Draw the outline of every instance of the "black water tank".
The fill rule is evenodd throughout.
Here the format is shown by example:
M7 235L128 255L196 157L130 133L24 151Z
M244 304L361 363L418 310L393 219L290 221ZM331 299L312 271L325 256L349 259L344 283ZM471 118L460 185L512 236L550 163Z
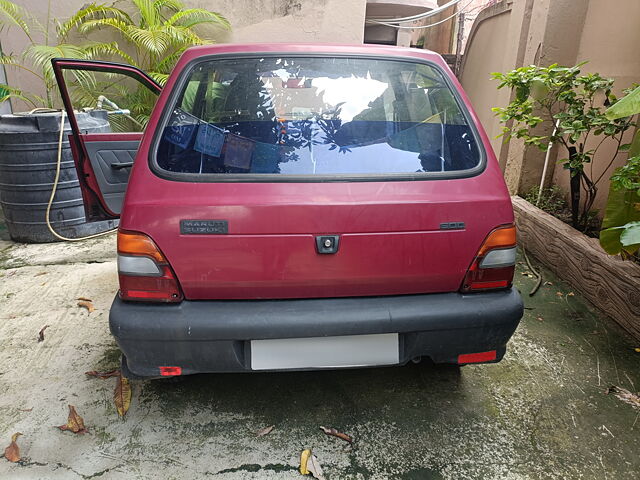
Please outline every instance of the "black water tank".
M49 113L0 115L0 201L4 214L6 226L12 239L19 242L36 243L57 241L46 225L46 209L51 193L55 177L59 136L60 113ZM65 120L60 177L50 216L51 223L55 231L65 237L76 238L104 231L118 226L118 220L86 223L82 196L68 138L70 131L69 123ZM111 131L105 110L76 114L80 130L87 133L107 132Z

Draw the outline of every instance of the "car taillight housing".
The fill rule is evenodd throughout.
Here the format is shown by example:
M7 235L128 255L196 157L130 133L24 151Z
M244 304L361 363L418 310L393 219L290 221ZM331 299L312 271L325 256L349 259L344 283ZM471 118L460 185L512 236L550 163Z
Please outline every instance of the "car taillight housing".
M117 239L118 261L118 269L120 289L119 294L121 299L133 301L162 302L179 302L183 300L183 294L174 273L165 257L150 237L142 233L119 230Z
M461 288L461 292L469 292L508 288L512 285L515 267L516 253L516 228L513 224L495 228L487 237L480 248L466 274Z

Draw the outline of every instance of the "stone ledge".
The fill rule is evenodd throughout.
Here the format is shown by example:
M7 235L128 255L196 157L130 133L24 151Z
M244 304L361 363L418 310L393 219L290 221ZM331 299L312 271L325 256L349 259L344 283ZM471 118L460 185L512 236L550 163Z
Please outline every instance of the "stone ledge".
M596 306L612 318L636 338L640 341L640 265L608 255L600 246L598 240L588 237L560 220L541 210L518 196L513 196L512 200L518 229L519 243L559 276L572 284L575 289Z

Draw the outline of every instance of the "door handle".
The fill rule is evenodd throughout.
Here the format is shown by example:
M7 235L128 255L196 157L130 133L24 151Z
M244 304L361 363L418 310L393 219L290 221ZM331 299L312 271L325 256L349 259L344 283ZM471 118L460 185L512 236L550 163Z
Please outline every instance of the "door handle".
M119 170L127 168L131 168L133 166L133 162L115 162L110 164L111 168L115 170Z

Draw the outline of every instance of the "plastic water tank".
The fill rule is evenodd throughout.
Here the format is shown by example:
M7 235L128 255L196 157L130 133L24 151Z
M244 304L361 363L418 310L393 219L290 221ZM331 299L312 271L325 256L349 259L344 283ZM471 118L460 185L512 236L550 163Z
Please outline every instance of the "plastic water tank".
M55 177L59 135L60 113L45 113L0 115L0 200L9 234L12 239L19 242L36 243L57 241L47 227L45 218L47 204L51 194ZM82 195L69 143L70 125L65 120L60 177L50 216L51 223L55 231L66 237L77 238L104 231L117 226L118 220L86 223ZM80 130L87 133L107 132L111 131L105 110L76 113Z

